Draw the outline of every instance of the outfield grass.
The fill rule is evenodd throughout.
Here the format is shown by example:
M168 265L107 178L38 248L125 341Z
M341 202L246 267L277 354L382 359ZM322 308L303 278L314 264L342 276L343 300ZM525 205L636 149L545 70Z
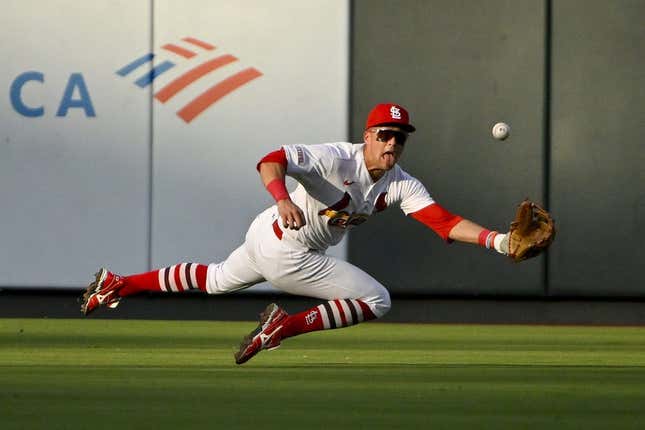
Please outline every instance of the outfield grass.
M428 325L369 323L346 329L315 333L285 341L282 349L262 353L243 366L235 366L232 355L241 338L254 327L255 323L94 320L0 319L0 429L118 429L133 428L166 429L206 428L223 429L247 428L260 429L405 429L409 428L450 429L644 429L645 413L645 328L518 326Z

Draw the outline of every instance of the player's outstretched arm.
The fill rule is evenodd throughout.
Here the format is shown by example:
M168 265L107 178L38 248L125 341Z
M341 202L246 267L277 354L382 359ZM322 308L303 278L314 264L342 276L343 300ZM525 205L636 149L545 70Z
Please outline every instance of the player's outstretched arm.
M480 232L485 228L467 219L463 219L453 227L450 231L448 236L451 240L468 243L478 244L478 240Z
M258 168L263 184L276 201L278 212L283 221L283 227L297 230L306 224L305 217L301 209L292 201L286 188L285 182L286 168L279 162L274 162L266 161L259 164Z
M506 255L508 254L508 241L505 239L507 234L500 234L497 232L489 230L467 219L461 219L450 231L448 235L449 239L462 242L474 244L478 244L487 248L493 248L499 252Z
M448 242L457 241L474 244L478 244L489 249L492 248L503 254L508 254L508 241L504 239L508 236L495 231L491 231L469 220L457 215L451 213L437 203L434 203L409 215L413 218L429 227L443 239Z
M484 228L469 220L462 219L454 225L448 233L448 239L471 243L476 243L487 248L492 248L518 262L538 256L548 248L554 240L556 231L555 222L550 213L536 203L526 199L518 207L515 219L511 222L509 232L502 234Z

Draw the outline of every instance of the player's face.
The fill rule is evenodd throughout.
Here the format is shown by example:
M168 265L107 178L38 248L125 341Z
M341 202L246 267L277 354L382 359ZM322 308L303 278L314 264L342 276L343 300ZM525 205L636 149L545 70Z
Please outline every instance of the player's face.
M407 133L398 127L375 127L368 129L365 133L364 137L366 144L366 163L370 164L377 169L388 170L392 169L399 160L403 152L405 143L407 139Z

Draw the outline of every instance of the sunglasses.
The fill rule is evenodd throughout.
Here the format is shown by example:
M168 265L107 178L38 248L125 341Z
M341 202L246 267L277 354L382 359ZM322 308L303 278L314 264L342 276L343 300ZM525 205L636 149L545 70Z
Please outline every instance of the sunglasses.
M386 128L378 128L372 131L372 132L376 133L376 137L377 141L382 142L387 142L393 138L397 144L404 145L407 139L408 134L402 131Z

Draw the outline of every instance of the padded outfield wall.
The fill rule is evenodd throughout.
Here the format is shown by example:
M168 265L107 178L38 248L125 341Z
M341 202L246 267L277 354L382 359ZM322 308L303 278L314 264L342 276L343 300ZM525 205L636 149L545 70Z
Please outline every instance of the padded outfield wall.
M551 197L552 209L558 213L562 232L559 244L552 252L549 276L552 294L575 295L645 296L645 281L643 275L645 252L642 239L645 235L645 43L645 2L638 0L621 0L611 2L553 1L553 56Z
M2 65L0 73L0 134L0 193L2 204L0 223L0 286L80 288L98 267L106 266L122 273L135 273L184 261L210 262L221 260L242 243L246 229L256 214L272 203L269 195L264 191L255 166L260 157L286 143L312 143L347 140L348 95L349 3L345 1L243 1L100 0L96 1L56 0L45 2L38 0L10 0L0 15ZM344 243L331 252L344 258Z
M645 3L637 0L601 1L502 0L470 1L427 0L283 1L98 1L53 0L46 5L36 0L10 0L0 16L5 43L0 46L4 61L0 76L0 200L0 287L82 287L96 268L104 265L128 274L183 261L217 262L239 243L253 215L271 202L253 169L258 157L282 144L359 139L366 113L374 103L390 100L409 106L418 131L407 146L402 166L425 182L433 196L447 208L496 229L505 229L518 201L527 196L549 205L561 229L549 255L516 266L473 246L446 245L422 226L392 207L352 233L345 244L332 252L359 265L384 282L394 294L562 296L645 296L639 268L645 257L639 242L645 221L644 137L645 133L645 66L643 54ZM503 143L492 140L488 130L499 119L511 123L513 136Z
M364 266L394 291L439 294L547 296L645 296L642 272L645 254L641 241L645 224L645 35L645 2L634 0L605 1L565 0L409 1L356 0L353 7L351 131L356 138L369 107L379 100L395 100L409 107L418 130L406 148L402 166L423 180L436 200L449 209L495 229L505 230L518 202L527 196L548 206L554 214L560 231L549 255L516 266L480 250L457 244L447 246L413 220L405 220L397 209L369 222L371 228L353 232L349 244L349 259ZM512 129L509 140L500 143L490 138L490 127L499 120L508 121Z

